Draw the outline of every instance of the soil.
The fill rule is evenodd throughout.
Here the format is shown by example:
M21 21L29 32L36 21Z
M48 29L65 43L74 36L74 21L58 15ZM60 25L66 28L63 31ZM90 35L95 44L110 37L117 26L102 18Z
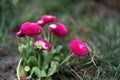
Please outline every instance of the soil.
M1 57L0 64L1 64L0 67L0 80L15 80L16 76L16 70L18 62L20 58L20 54L19 53L15 53L10 55L4 55L6 54L2 55L3 53L0 52L1 55L0 56Z

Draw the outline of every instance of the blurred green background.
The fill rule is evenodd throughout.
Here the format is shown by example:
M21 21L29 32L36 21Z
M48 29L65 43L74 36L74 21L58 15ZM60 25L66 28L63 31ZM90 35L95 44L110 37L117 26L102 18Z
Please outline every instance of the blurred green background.
M9 80L13 80L15 77L15 69L18 61L20 57L16 56L20 56L18 51L17 48L19 41L15 34L19 29L20 25L25 22L28 21L37 22L35 21L40 20L42 15L47 14L55 15L57 18L57 22L59 22L64 23L67 27L69 31L69 33L67 37L62 40L61 40L60 44L63 44L68 46L69 42L74 39L81 39L87 41L89 41L92 45L93 43L95 54L96 54L94 58L94 59L97 66L96 68L92 62L88 65L81 65L81 58L74 57L71 61L73 61L75 66L71 65L72 67L66 65L60 73L56 74L58 80L88 80L119 80L120 78L120 18L119 11L120 9L119 4L120 6L119 0L110 0L112 1L106 0L0 0L0 63L4 65L0 65L0 77L4 77L0 79L0 80L4 78L5 77L9 79ZM14 72L10 73L12 69L13 71ZM14 56L14 60L12 62L12 60ZM10 65L14 63L16 65ZM109 4L112 3L116 5ZM67 74L65 73L69 73L69 75Z

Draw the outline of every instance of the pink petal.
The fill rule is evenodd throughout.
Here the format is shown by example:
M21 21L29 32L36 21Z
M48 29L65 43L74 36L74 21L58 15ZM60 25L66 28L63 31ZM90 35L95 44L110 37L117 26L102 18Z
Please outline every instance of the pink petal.
M16 37L23 37L25 35L20 31L16 33Z

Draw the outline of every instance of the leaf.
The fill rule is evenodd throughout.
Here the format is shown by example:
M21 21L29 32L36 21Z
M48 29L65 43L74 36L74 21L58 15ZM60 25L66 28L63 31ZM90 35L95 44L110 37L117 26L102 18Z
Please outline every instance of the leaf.
M28 65L31 66L37 66L38 65L37 62L38 62L35 56L30 56L28 60L27 61Z
M42 77L46 77L46 73L45 70L41 70L40 73L41 78Z
M56 48L58 54L62 49L63 47L64 46L60 45Z
M60 53L61 49L62 51L63 46L61 45L57 46L59 47L53 49L52 52L53 55L56 54Z
M26 77L26 74L22 66L20 66L19 71L19 76L22 77Z
M24 49L27 47L23 44L20 44L18 48L18 49L20 53L24 53Z
M58 65L54 64L53 60L51 63L51 66L48 71L47 77L49 77L55 73L56 71L57 66Z
M20 44L18 48L20 53L21 54L24 61L26 61L26 55L27 51L26 53L27 49L26 51L27 46L23 44Z
M48 52L44 50L42 54L43 54L44 59L43 64L43 68L46 69L47 69L50 61L51 61L52 56L53 55Z
M27 78L30 78L35 74L39 79L43 77L46 77L46 73L45 70L41 70L37 67L33 67L31 71L31 73L29 77Z

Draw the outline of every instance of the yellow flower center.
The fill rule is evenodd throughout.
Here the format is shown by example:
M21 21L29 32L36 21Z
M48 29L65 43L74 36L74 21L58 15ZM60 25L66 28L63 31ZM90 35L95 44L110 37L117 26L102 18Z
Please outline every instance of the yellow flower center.
M38 48L41 48L42 46L43 45L39 42L38 42L34 45Z

